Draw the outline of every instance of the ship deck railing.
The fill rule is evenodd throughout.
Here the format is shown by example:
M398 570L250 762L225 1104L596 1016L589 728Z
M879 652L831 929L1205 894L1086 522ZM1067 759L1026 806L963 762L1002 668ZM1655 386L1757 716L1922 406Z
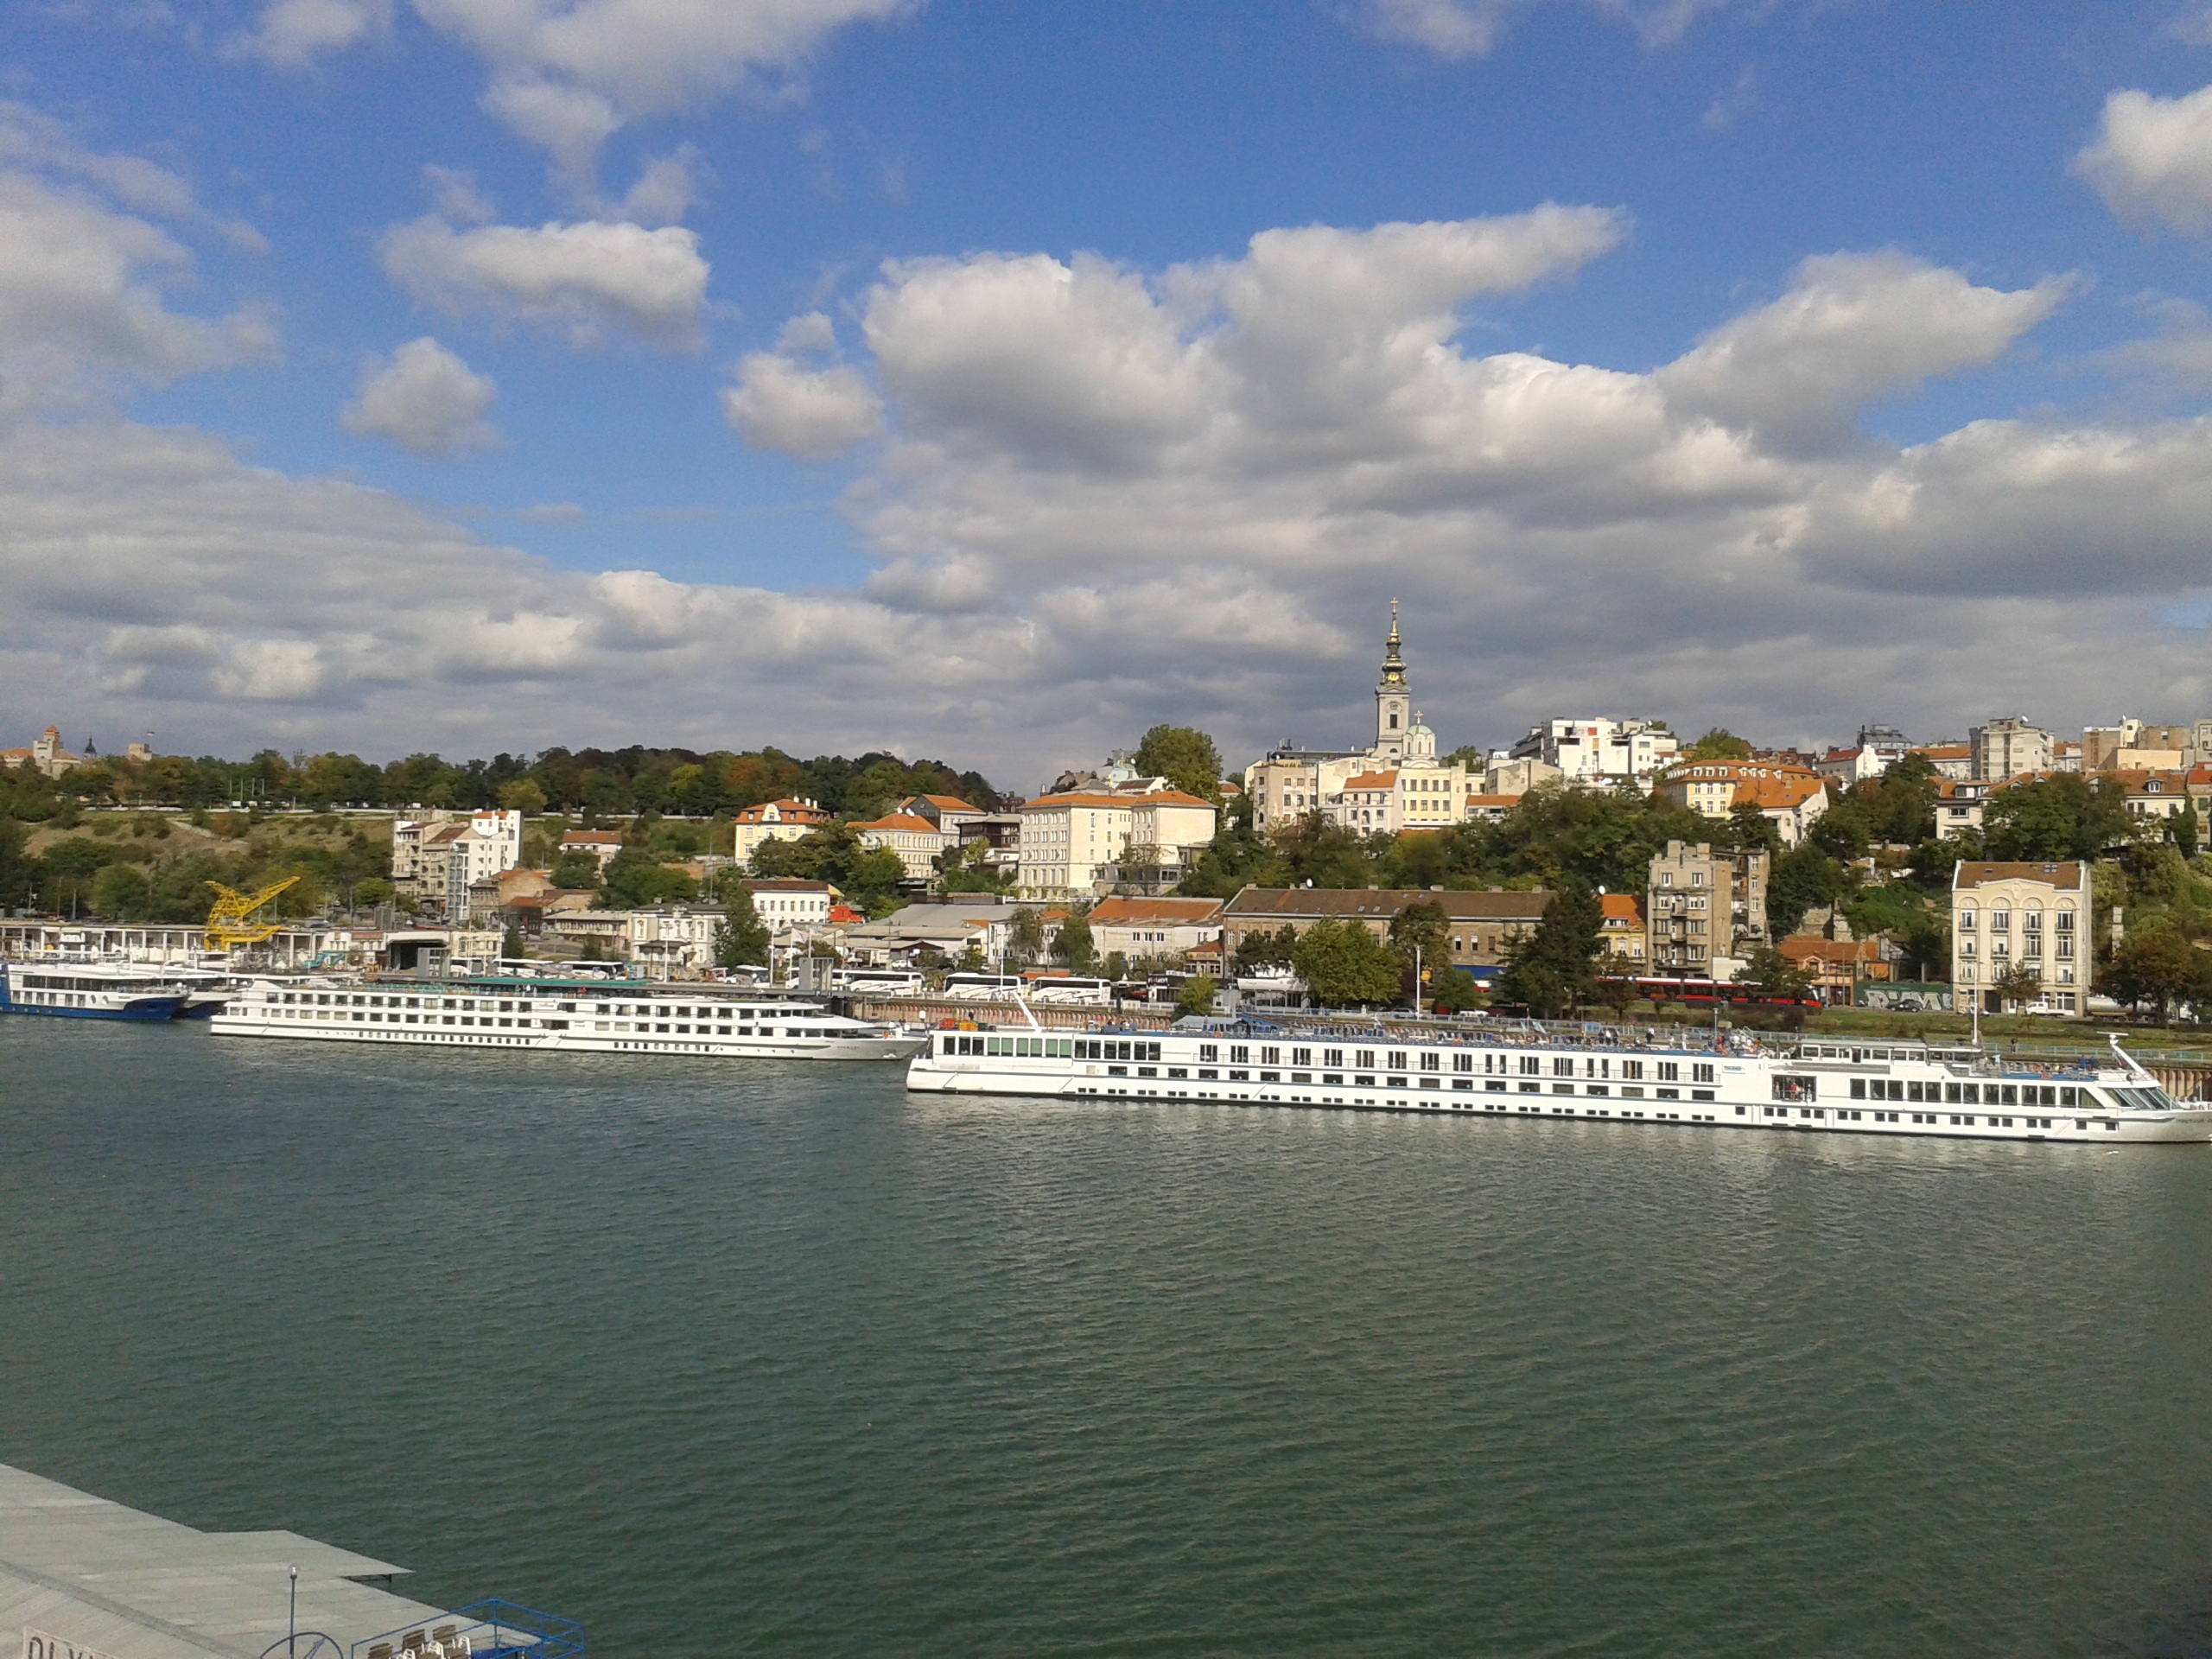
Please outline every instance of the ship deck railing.
M526 1655L531 1659L586 1659L585 1630L581 1623L494 1597L457 1608L441 1617L421 1621L355 1642L351 1648L351 1659L495 1659L506 1656Z

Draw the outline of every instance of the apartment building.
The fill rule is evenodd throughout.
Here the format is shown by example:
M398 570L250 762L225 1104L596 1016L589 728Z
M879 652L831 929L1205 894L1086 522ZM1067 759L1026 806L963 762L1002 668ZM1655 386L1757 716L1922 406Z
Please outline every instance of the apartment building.
M863 849L891 851L899 857L908 881L926 882L935 872L937 858L957 845L959 837L952 829L942 829L932 820L907 813L894 813L879 820L857 822L852 826Z
M1999 782L2022 773L2049 772L2054 764L2053 742L2050 734L2018 715L1993 719L1986 725L1970 729L1971 777L1990 782Z
M1686 977L1726 977L1732 976L1736 963L1751 949L1766 941L1765 903L1770 861L1764 850L1717 854L1709 844L1672 841L1650 861L1645 899L1647 958L1653 971Z
M1670 730L1656 721L1591 717L1555 718L1533 728L1503 756L1492 755L1493 766L1516 760L1535 760L1559 769L1563 783L1573 788L1643 788L1650 779L1678 760L1681 744Z
M1017 888L1025 898L1087 897L1110 882L1133 848L1141 855L1134 862L1156 865L1169 856L1185 860L1211 842L1217 828L1217 810L1211 803L1166 786L1164 780L1156 779L1109 792L1088 791L1041 797L1020 807Z
M1984 826L1986 803L1992 785L1981 780L1941 778L1935 780L1937 792L1934 808L1938 839L1953 839L1967 831L1979 832Z
M2081 862L1961 862L1955 866L1952 892L1952 978L1956 1001L1979 997L1983 1012L2025 1011L2071 1014L2084 1009L2090 983L2092 896L2087 868ZM2032 977L2032 988L2022 983L2021 969ZM2002 991L1998 984L2010 975L2013 983Z
M620 852L626 842L626 836L621 831L580 830L565 832L559 844L558 855L582 853L594 857L602 871Z
M1095 950L1102 957L1117 951L1131 959L1166 957L1180 957L1204 946L1217 945L1222 936L1224 901L1212 899L1165 897L1111 897L1099 902L1086 917Z
M472 887L522 863L523 815L518 811L486 809L468 813L435 809L395 821L390 871L395 888L420 903L442 906L450 916L465 917L469 913Z

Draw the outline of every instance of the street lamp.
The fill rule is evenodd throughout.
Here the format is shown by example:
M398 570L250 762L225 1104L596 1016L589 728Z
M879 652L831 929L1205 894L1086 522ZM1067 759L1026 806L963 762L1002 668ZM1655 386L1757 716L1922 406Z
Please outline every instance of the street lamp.
M288 1656L295 1651L296 1638L296 1599L299 1570L296 1564L288 1567L289 1584L289 1608L288 1617Z

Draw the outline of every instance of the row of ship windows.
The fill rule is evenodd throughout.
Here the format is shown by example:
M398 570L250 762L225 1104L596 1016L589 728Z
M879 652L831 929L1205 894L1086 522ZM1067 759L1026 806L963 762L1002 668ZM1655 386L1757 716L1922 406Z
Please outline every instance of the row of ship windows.
M939 1053L954 1057L1041 1058L1158 1063L1163 1058L1160 1042L961 1033L941 1037ZM1388 1051L1385 1064L1377 1065L1378 1050L1320 1049L1321 1067L1413 1071L1413 1051ZM1258 1065L1282 1067L1286 1049L1274 1046L1199 1044L1198 1061L1220 1065L1224 1046L1230 1065L1252 1066L1256 1048ZM1611 1057L1556 1057L1551 1060L1551 1075L1562 1077L1584 1077L1613 1078L1615 1062ZM1681 1082L1680 1061L1648 1062L1657 1082ZM1645 1081L1647 1061L1624 1058L1618 1063L1622 1081ZM1481 1055L1484 1072L1504 1073L1515 1057L1488 1051ZM1294 1067L1313 1067L1315 1049L1290 1047L1287 1064ZM1464 1052L1452 1054L1453 1073L1474 1073L1477 1053ZM1711 1084L1715 1079L1713 1063L1690 1064L1690 1082ZM1445 1056L1436 1052L1420 1054L1418 1070L1431 1073L1442 1072ZM1517 1056L1520 1073L1541 1076L1542 1059L1535 1055Z
M740 1007L675 1006L657 1002L614 1003L540 1001L484 997L426 996L274 992L264 995L264 1001L271 1005L381 1008L422 1008L525 1014L541 1011L601 1015L720 1020L773 1014L772 1009Z
M1901 1082L1894 1080L1853 1078L1849 1097L1857 1100L1867 1098L1956 1104L2074 1106L2093 1103L2083 1098L2088 1092L2073 1086L2018 1084ZM1777 1078L1777 1090L1783 1082L1796 1080Z
M1213 1067L1199 1067L1195 1070L1195 1079L1302 1085L1411 1088L1417 1083L1414 1077L1353 1073L1292 1071L1262 1070L1255 1074L1249 1069ZM1612 1084L1586 1084L1582 1091L1592 1097L1606 1097L1613 1093ZM1652 1098L1672 1100L1682 1097L1680 1088L1658 1087L1649 1091ZM1194 1075L1191 1067L1168 1066L1163 1070L1167 1079L1190 1078ZM1620 1098L1646 1098L1645 1088L1626 1084L1618 1090ZM1483 1082L1484 1092L1507 1093L1509 1084L1503 1078ZM1573 1095L1577 1091L1575 1084L1554 1083L1548 1086L1552 1095ZM1525 1081L1517 1084L1518 1093L1542 1094L1546 1084ZM1159 1077L1164 1068L1140 1065L1134 1074L1140 1077ZM1476 1079L1453 1077L1450 1084L1454 1090L1473 1090ZM1417 1080L1421 1089L1441 1089L1445 1079L1423 1076ZM1692 1090L1690 1098L1707 1102L1715 1098L1714 1090ZM1109 1065L1107 1075L1130 1076L1128 1066Z
M327 1014L309 1010L286 1011L274 1011L277 1019L417 1025L474 1027L564 1031L584 1022L554 1018L504 1017L464 1014L424 1014L370 1011ZM697 1023L695 1034L742 1037L777 1035L776 1027ZM634 1030L639 1033L671 1033L671 1022L635 1020ZM592 1030L631 1033L632 1021L592 1021ZM785 1027L782 1034L791 1037L822 1034L819 1030L804 1027ZM672 1024L673 1034L694 1034L695 1026L690 1021Z

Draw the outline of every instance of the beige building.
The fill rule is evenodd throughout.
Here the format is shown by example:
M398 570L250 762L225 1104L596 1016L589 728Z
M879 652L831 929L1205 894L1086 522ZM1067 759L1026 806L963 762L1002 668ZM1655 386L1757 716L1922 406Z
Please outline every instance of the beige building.
M422 903L442 906L455 918L470 913L472 888L522 863L523 815L518 811L488 809L466 813L435 809L394 822L390 874L396 889Z
M1942 778L1936 780L1937 793L1934 807L1938 839L1953 839L1969 830L1978 832L1983 828L1986 804L1991 785L1980 780Z
M1628 964L1630 972L1639 976L1644 971L1648 955L1647 923L1642 902L1633 894L1601 894L1600 946L1607 957L1618 958Z
M1766 940L1765 904L1770 861L1764 851L1716 853L1709 844L1672 842L1651 861L1645 898L1648 960L1653 971L1688 977L1730 978L1745 954Z
M738 810L734 819L734 856L740 864L747 864L760 846L771 840L798 840L830 823L832 815L812 801L787 798Z
M1477 793L1478 797L1516 798L1547 784L1562 785L1566 776L1564 769L1538 757L1513 758L1492 754Z
M83 758L62 748L59 729L51 724L30 747L0 751L0 764L11 769L28 764L49 779L57 779L84 763ZM134 749L143 746L133 745Z
M1955 1005L1978 997L1984 1012L2020 1010L2069 1014L2084 1011L2090 981L2092 897L2084 864L2074 861L2050 863L1961 861L1955 866L1952 893L1952 975ZM2025 968L2036 978L2033 990L2001 993L1995 987L2009 971Z
M1829 805L1826 779L1811 768L1783 762L1751 760L1705 760L1681 763L1662 776L1654 788L1654 798L1663 804L1692 810L1709 818L1726 819L1738 808L1750 806L1775 824L1785 847L1797 844Z
M1503 962L1506 949L1515 937L1535 928L1554 897L1546 891L1465 891L1302 888L1268 889L1247 887L1228 902L1222 917L1222 944L1225 961L1232 957L1246 937L1256 933L1275 936L1285 926L1301 935L1322 919L1356 920L1380 938L1387 938L1391 922L1408 904L1433 901L1444 910L1451 931L1452 965L1471 970L1478 979L1493 976Z
M1192 855L1213 840L1217 813L1211 803L1166 786L1161 779L1150 779L1142 785L1109 791L1085 791L1040 797L1020 807L1017 886L1023 898L1041 899L1088 896L1111 880L1133 849L1141 855L1128 862L1153 865Z
M2054 756L2051 734L2028 723L2024 716L2000 717L1970 731L1968 746L1972 760L1972 777L1995 783L2022 773L2049 772L2053 766Z
M2212 722L2197 722L2195 726L2152 725L2129 717L2111 727L2086 728L2082 735L2080 770L2089 772L2188 770L2196 764L2201 751L2198 745L2198 731Z
M1117 950L1130 958L1184 956L1202 946L1217 944L1222 935L1224 901L1212 899L1161 897L1114 897L1101 900L1086 917L1095 950L1102 957Z

